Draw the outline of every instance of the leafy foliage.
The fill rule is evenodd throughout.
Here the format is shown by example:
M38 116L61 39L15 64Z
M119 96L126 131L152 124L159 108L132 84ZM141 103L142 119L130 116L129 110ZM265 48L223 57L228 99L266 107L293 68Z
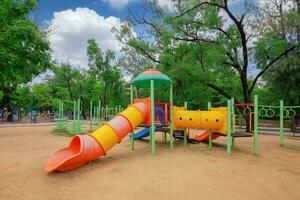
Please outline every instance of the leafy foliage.
M36 8L37 4L34 0L21 1L3 0L0 5L0 66L1 70L0 73L0 88L3 94L2 105L3 105L9 108L9 95L16 89L18 85L31 81L33 77L44 71L51 66L50 57L50 51L48 42L45 39L46 34L39 30L35 22L27 16Z

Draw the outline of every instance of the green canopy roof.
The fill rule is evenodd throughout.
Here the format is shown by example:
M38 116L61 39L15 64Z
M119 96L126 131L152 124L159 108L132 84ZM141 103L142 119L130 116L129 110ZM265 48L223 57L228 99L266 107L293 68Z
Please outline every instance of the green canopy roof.
M150 81L153 80L154 80L154 88L161 88L172 85L172 81L169 77L154 69L151 69L146 71L134 78L131 82L132 85L141 88L150 88Z

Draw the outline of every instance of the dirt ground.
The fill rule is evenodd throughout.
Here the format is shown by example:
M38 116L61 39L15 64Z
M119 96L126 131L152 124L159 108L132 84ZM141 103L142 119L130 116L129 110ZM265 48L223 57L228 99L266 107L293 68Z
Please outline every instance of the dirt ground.
M28 199L32 200L39 199L61 200L92 199L102 200L141 199L145 200L166 199L219 199L257 199L290 199L300 200L300 140L286 138L287 148L278 147L279 140L278 136L259 136L260 154L257 158L251 154L252 148L252 139L246 138L236 140L237 145L231 157L226 156L225 138L219 138L214 141L214 150L208 150L206 144L191 144L184 146L181 141L176 141L173 150L169 150L167 145L161 142L161 135L157 134L157 156L151 156L151 149L147 140L141 141L136 141L136 151L130 150L128 137L111 150L108 155L75 170L63 173L52 173L48 174L43 171L44 164L49 156L58 148L67 145L71 138L50 134L53 127L49 126L35 127L0 128L0 199Z

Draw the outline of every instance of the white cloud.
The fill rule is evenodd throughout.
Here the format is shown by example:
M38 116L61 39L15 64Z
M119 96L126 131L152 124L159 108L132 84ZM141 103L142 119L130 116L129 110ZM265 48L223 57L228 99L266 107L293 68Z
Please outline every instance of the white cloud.
M135 1L137 0L101 0L104 2L108 2L111 6L113 8L119 10L125 7L131 2Z
M78 8L75 10L67 10L59 12L54 12L54 18L50 22L50 27L51 32L48 38L51 44L51 47L53 51L52 56L55 59L59 62L64 62L68 59L71 64L75 66L87 67L88 59L86 53L87 43L87 39L94 38L100 46L103 51L110 49L114 51L119 52L121 48L121 44L117 40L111 30L114 27L118 28L122 23L120 19L112 16L105 18L99 15L93 10L86 8Z
M175 7L173 1L171 0L152 0L157 2L156 3L162 8L165 8L171 11L174 10Z

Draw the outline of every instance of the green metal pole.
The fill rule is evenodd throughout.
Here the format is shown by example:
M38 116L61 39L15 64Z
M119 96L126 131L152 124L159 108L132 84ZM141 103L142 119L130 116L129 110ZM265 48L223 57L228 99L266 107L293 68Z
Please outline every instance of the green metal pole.
M61 128L61 99L59 102L59 106L58 119L58 126L60 130Z
M71 132L75 133L76 129L76 115L77 117L76 110L76 100L74 100L73 105L73 131Z
M239 111L239 131L241 131L241 113Z
M230 156L231 154L231 100L228 100L227 103L227 155Z
M60 126L61 124L61 129L63 129L63 116L64 118L63 113L63 101L61 101L61 122Z
M167 125L168 113L168 105L166 104L164 105L165 117L165 122ZM167 141L167 133L165 130L163 134L164 134L163 141L164 139L164 143L168 142Z
M284 111L283 100L280 100L280 146L283 146L284 142L284 138L283 125L284 121L283 112Z
M59 115L59 126L61 130L62 128L62 101L60 101Z
M131 149L134 150L135 149L134 138L134 130L131 134L130 140L131 142ZM130 104L134 103L133 102L133 86L131 83L130 88Z
M212 145L213 147L212 142L212 131L213 130L209 129L209 142L208 149L212 149ZM208 110L210 110L211 106L211 102L208 102Z
M253 150L254 155L258 155L258 95L254 95L254 139L253 137L254 141L253 140L254 147L254 152Z
M97 115L98 119L98 128L101 124L101 102L99 99L98 104L98 117Z
M98 107L96 106L94 106L94 123L96 127L98 126L98 122L97 120L98 112L97 114Z
M234 98L232 96L231 101L231 111L233 119L232 122L233 122L232 127L232 132L234 132L236 127L235 126L235 115L234 104L233 106L234 102ZM232 137L232 148L235 148L235 139L236 138Z
M61 102L59 99L58 106L58 118L56 123L56 127L59 131L60 127L61 113L60 114L61 110Z
M155 155L156 151L155 138L155 130L154 117L155 113L154 106L154 80L151 80L150 83L150 89L151 105L151 138L152 136L151 140L152 154L153 155Z
M186 145L187 143L187 128L184 128L184 140L183 144ZM186 111L187 109L187 103L185 100L184 105Z
M93 120L95 127L96 125L96 106L94 106L93 109L94 110L93 115Z
M80 123L79 125L80 121L80 99L78 99L77 104L77 129L78 133L79 131Z
M93 105L92 101L90 101L90 132L92 129L93 121L92 116L93 118L92 114L93 108L92 109Z
M106 108L105 113L105 121L108 121L108 105L106 105L106 106L105 110Z
M58 129L59 125L59 116L57 120L56 118L56 128L54 129ZM60 107L60 99L58 102L58 112L60 109L59 110Z
M170 127L169 125L170 131L170 149L173 149L173 87L171 84L170 89L170 96L169 94L170 102Z

